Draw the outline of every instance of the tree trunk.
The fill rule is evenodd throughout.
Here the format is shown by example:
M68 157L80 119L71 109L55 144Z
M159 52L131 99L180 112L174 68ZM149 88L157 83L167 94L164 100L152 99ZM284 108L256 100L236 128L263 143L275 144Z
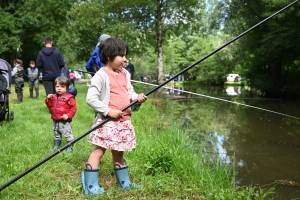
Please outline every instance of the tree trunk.
M272 79L272 82L273 92L277 93L281 91L282 87L281 83L281 79L282 65L281 63L275 63Z
M163 56L162 39L162 14L160 1L157 1L157 39L158 57L157 64L158 74L157 81L158 79L158 84L159 84L163 83L164 79L163 78Z

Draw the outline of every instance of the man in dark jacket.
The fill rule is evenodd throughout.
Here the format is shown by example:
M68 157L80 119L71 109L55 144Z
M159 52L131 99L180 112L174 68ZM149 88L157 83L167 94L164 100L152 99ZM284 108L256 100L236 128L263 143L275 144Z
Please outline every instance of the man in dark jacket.
M50 36L46 36L44 40L45 48L42 49L39 53L36 61L36 65L38 68L42 68L43 80L43 84L46 92L46 96L49 94L54 94L55 92L54 84L54 80L59 76L61 75L61 70L65 65L64 59L62 53L57 49L53 47L52 46L52 39Z

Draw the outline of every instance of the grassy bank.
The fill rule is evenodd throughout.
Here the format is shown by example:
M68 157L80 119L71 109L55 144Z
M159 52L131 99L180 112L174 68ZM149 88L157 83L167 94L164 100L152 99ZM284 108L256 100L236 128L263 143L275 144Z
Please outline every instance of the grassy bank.
M132 119L135 126L137 137L137 148L133 151L125 154L132 182L143 184L142 189L127 192L119 191L114 174L110 152L106 153L101 163L99 180L101 184L109 193L95 198L100 199L264 199L267 194L262 191L255 192L253 188L244 188L235 186L234 181L233 170L219 163L211 163L208 158L203 155L204 149L195 149L192 141L185 135L184 131L170 125L164 116L157 111L150 98L138 111L133 113ZM24 102L18 105L10 104L10 110L15 111L15 120L10 122L0 122L1 135L0 146L0 185L2 185L49 155L48 151L53 145L52 123L49 112L44 103L45 93L41 85L41 98L37 100L30 100L27 83L24 89ZM86 137L75 144L74 152L70 154L62 152L30 173L9 186L0 193L0 199L90 199L85 197L81 186L81 174L92 148ZM93 120L94 112L86 105L85 100L87 88L85 84L77 84L78 94L76 98L78 110L72 123L75 138L89 130ZM12 89L11 101L17 99L13 88ZM63 145L67 142L63 139Z
M247 86L247 83L244 81L240 81L242 82L224 82L224 85L228 85L239 86Z

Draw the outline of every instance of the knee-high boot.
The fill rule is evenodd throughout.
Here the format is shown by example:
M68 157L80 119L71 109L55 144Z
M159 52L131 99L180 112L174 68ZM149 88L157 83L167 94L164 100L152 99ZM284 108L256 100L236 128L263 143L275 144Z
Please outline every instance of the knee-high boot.
M85 196L90 196L98 194L102 194L105 192L103 188L99 186L98 180L99 170L100 169L95 170L94 171L89 163L88 165L87 163L86 168L82 173L82 183L84 191ZM89 165L90 169L87 169Z
M39 88L37 88L36 90L35 88L36 95L36 99L39 99Z
M21 103L23 100L23 93L21 91L18 96L18 101Z
M57 151L57 149L58 151L61 145L61 140L54 139L54 145L52 149L48 151L51 153L53 153Z
M33 99L33 90L30 90L30 99Z
M67 153L69 153L73 151L73 145L71 145L64 151ZM73 141L67 141L69 143Z
M17 92L17 101L13 103L18 104L22 103L23 95L21 92Z
M122 167L121 169L121 166L115 163L114 168L116 175L117 180L121 189L123 189L127 191L132 189L136 189L141 187L142 186L131 182L129 178L128 171L128 166Z

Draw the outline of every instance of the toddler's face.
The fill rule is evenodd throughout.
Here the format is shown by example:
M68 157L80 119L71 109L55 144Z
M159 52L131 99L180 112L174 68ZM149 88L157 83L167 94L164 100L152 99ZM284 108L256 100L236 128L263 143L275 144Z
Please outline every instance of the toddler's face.
M32 67L36 66L34 64L30 64L30 67L34 68Z
M59 84L58 83L55 87L55 89L56 93L60 95L64 93L66 93L67 89L65 88L67 87Z

